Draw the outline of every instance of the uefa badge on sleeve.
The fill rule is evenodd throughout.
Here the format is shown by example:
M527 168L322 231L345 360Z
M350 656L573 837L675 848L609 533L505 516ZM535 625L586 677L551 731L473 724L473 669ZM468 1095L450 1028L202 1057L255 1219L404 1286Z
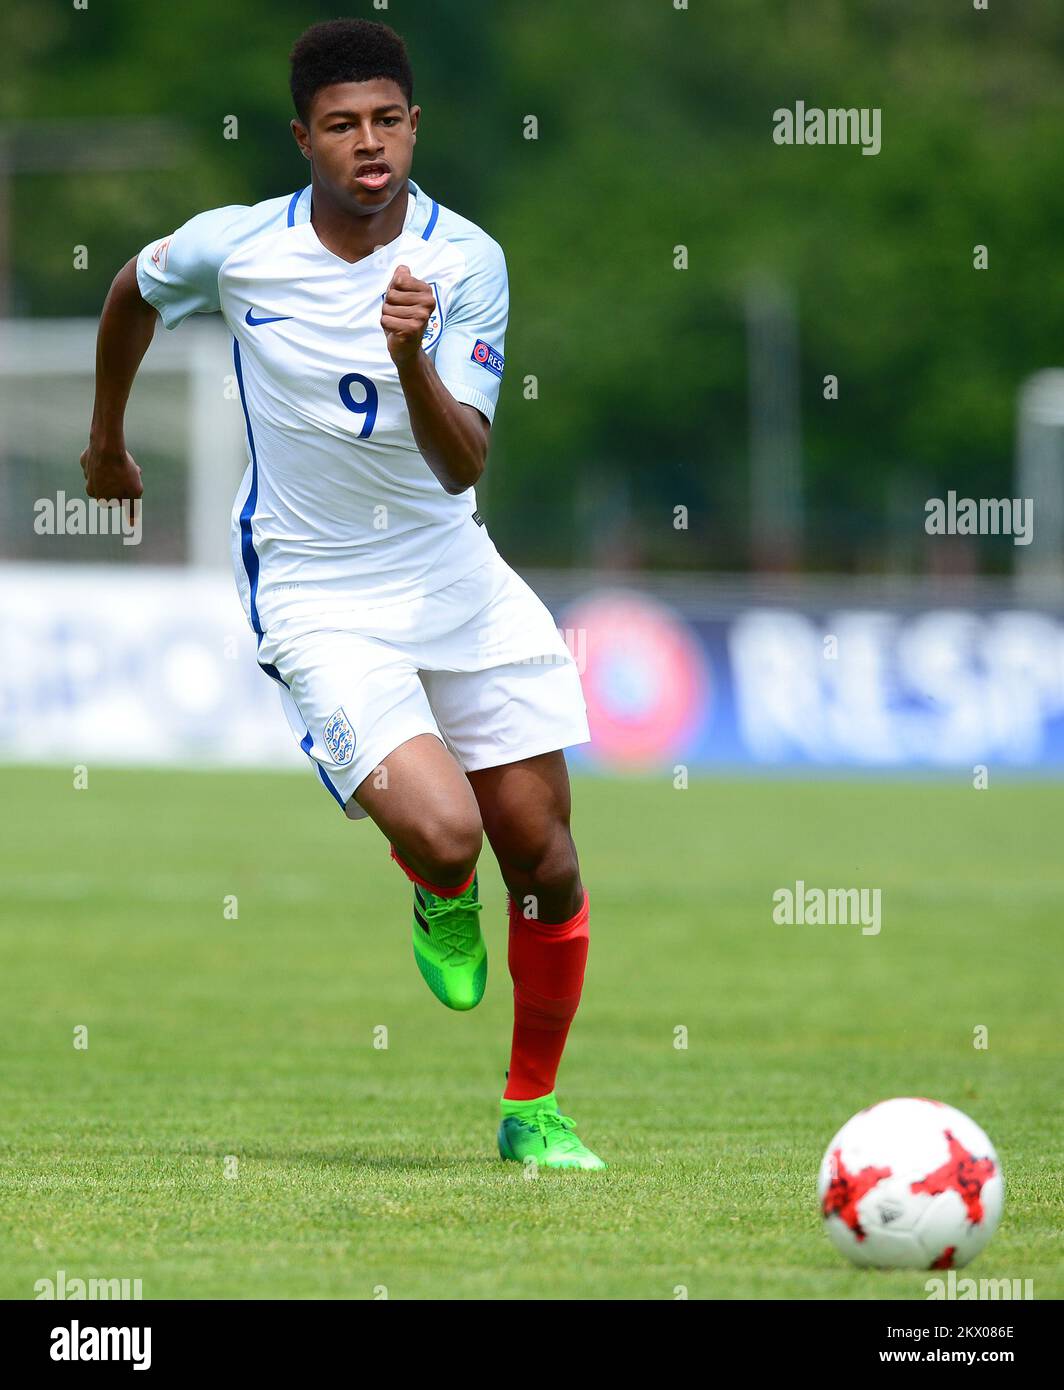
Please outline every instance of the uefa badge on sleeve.
M355 734L341 706L331 715L325 724L323 734L326 747L334 762L341 766L348 764L352 759L355 747Z
M503 376L504 362L503 355L482 339L478 339L474 345L470 359L500 378Z

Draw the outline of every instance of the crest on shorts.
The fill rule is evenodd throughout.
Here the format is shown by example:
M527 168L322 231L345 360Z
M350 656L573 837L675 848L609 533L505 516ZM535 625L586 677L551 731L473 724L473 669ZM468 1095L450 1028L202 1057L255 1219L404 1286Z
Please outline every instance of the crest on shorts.
M351 761L355 747L355 735L342 707L336 710L325 723L323 733L325 745L333 760L338 765L345 765Z
M438 282L429 282L433 291L435 302L424 332L421 345L422 349L426 350L436 344L442 330L443 318Z

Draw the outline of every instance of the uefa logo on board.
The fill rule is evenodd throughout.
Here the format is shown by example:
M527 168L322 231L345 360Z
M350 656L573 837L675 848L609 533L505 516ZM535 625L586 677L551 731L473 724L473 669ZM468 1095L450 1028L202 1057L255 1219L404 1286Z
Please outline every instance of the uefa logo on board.
M651 767L685 753L700 726L707 721L710 704L710 671L696 634L680 614L650 596L641 593L606 591L587 595L564 612L562 626L587 632L586 663L581 682L593 737L588 754L595 761L615 765Z

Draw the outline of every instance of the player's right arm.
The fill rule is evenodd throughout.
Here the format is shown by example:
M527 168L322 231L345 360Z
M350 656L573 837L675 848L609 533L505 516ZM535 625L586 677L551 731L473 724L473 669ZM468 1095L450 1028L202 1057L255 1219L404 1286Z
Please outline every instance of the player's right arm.
M100 500L135 499L142 495L141 471L126 449L124 427L125 410L136 373L150 343L159 317L170 330L193 313L219 312L218 270L239 236L247 208L230 206L198 214L165 239L147 246L117 274L104 304L97 344L95 401L89 445L80 458L88 494ZM265 222L274 215L266 204Z
M136 373L153 337L159 313L142 297L137 280L137 258L132 258L113 280L102 311L97 343L95 397L89 443L80 460L88 495L102 501L138 499L143 493L141 471L126 448L124 426L126 407Z

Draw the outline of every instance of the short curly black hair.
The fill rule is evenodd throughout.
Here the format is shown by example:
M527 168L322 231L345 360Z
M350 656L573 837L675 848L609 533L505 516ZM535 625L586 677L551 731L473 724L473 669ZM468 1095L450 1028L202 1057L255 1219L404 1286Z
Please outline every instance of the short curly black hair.
M313 97L319 89L338 83L359 82L377 78L391 79L400 87L408 104L412 104L413 76L404 41L393 29L382 23L358 19L338 19L312 25L297 39L290 56L291 70L290 87L292 98L300 120L306 123Z

